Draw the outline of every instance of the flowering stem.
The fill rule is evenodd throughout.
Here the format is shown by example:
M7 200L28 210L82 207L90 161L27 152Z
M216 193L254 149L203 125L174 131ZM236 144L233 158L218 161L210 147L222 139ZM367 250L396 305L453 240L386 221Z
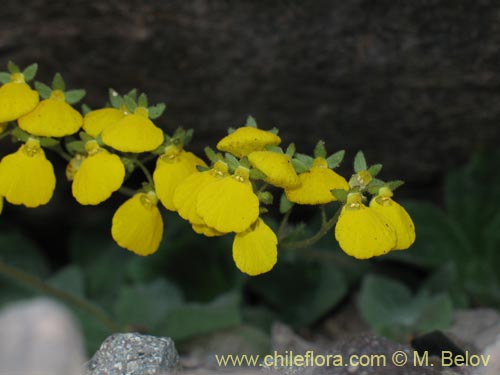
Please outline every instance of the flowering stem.
M37 290L45 293L76 307L92 316L112 332L118 332L120 329L110 317L98 306L88 301L73 294L52 286L41 279L9 265L0 260L0 274L5 276L19 283L27 285Z
M154 186L153 178L152 177L149 171L141 161L137 159L135 159L134 162L141 170L144 174L148 181L148 183Z
M124 186L121 186L118 191L124 195L131 197L135 194L135 190L132 189Z
M316 234L309 238L299 241L291 242L287 243L285 242L280 245L283 248L296 248L294 249L302 248L306 248L311 246L321 239L325 235L333 228L337 221L342 208L339 208L331 219L323 223L321 227Z
M11 131L6 131L0 134L0 140L10 135L11 135Z
M72 156L66 152L64 150L60 144L58 144L49 148L59 154L62 158L69 162L72 158Z
M283 233L285 229L292 211L293 207L291 207L284 215L280 223L277 234L278 238L282 238L283 237Z

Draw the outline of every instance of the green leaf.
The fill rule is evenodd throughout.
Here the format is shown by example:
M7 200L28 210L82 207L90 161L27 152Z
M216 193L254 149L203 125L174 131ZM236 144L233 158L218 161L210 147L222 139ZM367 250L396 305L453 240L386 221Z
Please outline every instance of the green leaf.
M348 193L346 190L342 189L335 189L331 190L331 192L338 201L344 203L347 201L347 197Z
M31 136L18 127L14 127L12 131L12 135L14 139L19 141L26 142Z
M42 253L26 236L17 232L12 233L0 233L0 259L9 265L36 276L45 277L49 274L49 265Z
M239 325L241 323L240 304L239 297L233 293L221 295L211 302L206 304L194 303L188 303L172 309L167 312L162 320L157 326L155 331L160 335L168 336L175 340L184 340L199 335Z
M52 89L55 90L59 90L64 91L65 89L65 83L63 78L61 74L60 73L56 73L53 79L52 84Z
M467 308L469 305L469 298L467 295L459 276L456 264L450 261L435 270L421 285L421 290L427 291L431 294L448 294L454 307L459 308Z
M290 202L287 198L285 194L286 193L282 193L280 200L280 204L279 209L280 213L283 214L289 211L294 205L294 203Z
M129 111L132 113L136 110L137 106L137 105L134 99L130 96L129 95L125 95L123 98L125 104Z
M37 63L33 63L24 69L23 74L25 81L28 82L32 80L33 80L36 75L38 67L38 65Z
M48 279L47 282L52 286L78 296L83 297L85 294L84 280L84 276L82 270L79 266L75 265L69 265L59 271Z
M137 103L139 107L142 107L147 108L148 106L148 99L146 94L145 93L141 93L138 98L138 99Z
M164 103L160 103L150 107L149 106L148 113L149 118L153 120L159 118L164 112L166 108L166 106Z
M380 172L382 169L383 165L381 164L374 164L368 168L368 171L372 177L376 177Z
M72 141L67 143L66 144L66 148L69 153L73 155L74 154L85 154L85 142L81 141Z
M183 301L183 297L181 291L174 285L161 278L146 284L137 284L129 286L123 286L120 290L119 294L114 306L114 316L121 325L135 325L147 327L149 331L163 319L169 310L179 307Z
M0 72L0 83L5 84L11 82L11 74L10 74L6 72Z
M294 168L297 173L303 173L308 171L309 169L303 162L296 158L292 159L292 164Z
M363 152L362 151L358 151L354 159L354 171L357 173L361 171L367 170L367 165L365 157Z
M65 93L65 99L68 104L74 104L78 102L83 99L83 98L86 94L86 91L82 89L78 89L74 90L70 90Z
M116 109L120 109L121 105L123 104L123 100L118 93L118 92L111 88L108 90L108 94L109 100L113 108L114 107Z
M52 90L50 87L43 83L42 82L36 81L34 85L39 94L42 98L43 99L48 99L50 96L52 92Z
M449 296L445 294L436 295L431 297L424 293L420 296L417 296L417 301L415 307L419 313L418 317L414 325L414 331L420 334L428 333L437 330L444 330L450 327L453 320L454 311L452 302Z
M314 156L317 157L326 158L327 152L326 153L325 143L323 140L319 140L314 149Z
M248 116L246 120L246 122L245 126L247 126L257 128L258 126L256 121L254 117L252 116Z
M39 141L41 146L43 147L47 147L48 148L53 147L59 144L61 142L58 140L53 138L47 137L39 137Z
M345 150L341 150L331 155L327 158L328 167L331 169L337 168L343 160L343 159L345 155Z
M7 65L7 68L10 73L20 73L20 68L14 62L10 61L9 61Z
M342 273L332 262L312 262L303 259L299 262L278 262L272 272L250 279L248 285L251 291L264 300L275 310L279 312L281 319L287 323L297 327L307 326L315 322L340 303L347 293L347 284Z

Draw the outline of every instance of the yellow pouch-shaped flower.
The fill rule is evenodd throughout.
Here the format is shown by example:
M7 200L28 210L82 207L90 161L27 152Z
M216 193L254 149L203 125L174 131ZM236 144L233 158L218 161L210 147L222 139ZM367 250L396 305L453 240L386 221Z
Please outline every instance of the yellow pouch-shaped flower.
M176 211L174 203L174 194L178 186L191 174L198 172L197 166L206 166L205 162L190 152L179 150L173 145L161 156L157 160L156 168L154 172L153 177L156 192L163 205L169 210Z
M300 181L293 167L290 157L287 155L269 151L256 151L248 154L248 159L252 166L263 172L266 176L265 181L274 186L285 188L295 188L300 185Z
M196 234L201 234L208 237L212 237L225 235L227 233L222 233L217 231L214 229L207 226L203 224L193 224L192 227L194 232L198 233Z
M119 151L126 152L140 153L154 150L160 146L164 140L164 136L163 131L154 124L147 116L147 108L138 107L134 114L129 114L105 128L102 132L102 139L105 144Z
M278 145L281 141L280 137L273 133L249 126L245 126L237 129L232 133L221 139L216 146L218 150L228 152L240 158L249 154L252 152L264 150L266 145Z
M83 119L83 128L87 133L93 137L97 137L102 131L116 122L125 117L125 113L119 109L113 108L104 108L92 111L86 114Z
M391 198L392 194L381 192L378 196L373 198L370 203L370 208L372 209L382 216L395 230L397 239L394 250L404 250L410 247L414 242L416 237L414 224L411 218L405 209Z
M277 261L277 245L278 241L276 236L269 226L267 226L263 220L259 218L254 225L246 231L236 234L234 239L232 248L233 258L238 269L244 273L253 276L267 272L273 268Z
M396 233L390 224L380 215L374 210L361 203L361 196L357 193L349 194L348 202L342 209L335 228L335 236L342 250L349 255L359 259L365 259L385 254L394 248L396 244Z
M122 247L142 256L149 255L157 251L163 235L163 221L159 210L157 206L157 198L154 192L138 193L121 205L115 213L112 220L112 226L111 231L113 239Z
M287 199L292 202L304 205L314 205L325 204L337 200L330 191L334 189L342 189L348 191L349 187L348 183L345 178L328 168L326 160L323 158L316 158L310 171L299 174L299 177L301 184L298 188L292 189L286 189L285 192Z
M182 218L188 221L193 225L205 225L204 220L198 215L196 207L197 199L199 192L207 185L218 180L226 175L228 171L227 165L222 162L217 162L212 169L202 172L197 172L190 175L181 183L178 186L174 193L173 201L174 207Z
M207 185L198 193L196 211L201 217L206 225L220 232L234 232L238 233L246 230L256 221L259 215L259 201L257 196L253 191L252 186L248 178L248 168L237 167L234 175L225 177Z
M95 141L89 141L86 146L88 153L88 157L84 158L74 176L72 186L72 194L79 203L83 205L96 205L108 199L112 193L119 189L123 183L125 176L125 168L123 163L119 157L99 147Z
M76 133L82 125L83 121L81 114L65 102L65 97L63 92L59 90L54 90L49 98L40 102L33 111L19 118L18 123L20 128L33 135L51 137L61 137Z
M39 101L39 96L37 91L31 89L29 85L25 83L21 75L20 79L5 84L0 87L0 122L5 122L15 120L34 109Z
M5 197L8 202L12 204L21 204L31 208L40 206L49 202L53 194L55 188L56 180L52 164L46 159L45 154L38 141L30 138L26 143L19 148L17 152L4 157L0 163L0 195Z

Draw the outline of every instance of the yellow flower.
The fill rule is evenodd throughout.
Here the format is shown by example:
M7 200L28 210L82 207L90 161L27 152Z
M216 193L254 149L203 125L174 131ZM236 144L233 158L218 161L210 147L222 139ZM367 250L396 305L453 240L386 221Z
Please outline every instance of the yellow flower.
M335 236L342 250L349 255L359 259L365 259L385 254L394 248L396 244L396 234L392 226L380 215L374 210L364 205L361 200L361 194L357 193L349 193L347 202L342 209L337 223L335 229Z
M300 185L300 181L288 155L269 151L256 151L248 154L248 159L252 166L263 172L266 176L265 181L274 186L285 188L295 188Z
M82 125L83 120L81 114L69 105L65 100L65 96L63 92L59 90L54 90L49 98L40 102L31 112L19 118L18 123L20 128L33 135L51 137L61 137L76 133Z
M227 176L209 184L204 186L197 196L197 212L203 220L206 225L220 232L234 232L238 233L246 230L256 221L259 215L259 201L257 196L253 191L252 186L249 180L249 170L243 167L238 167L232 176Z
M118 151L139 153L144 152L151 151L159 147L163 142L164 138L163 131L154 124L148 117L148 109L143 107L138 107L133 114L127 115L103 129L102 134L102 139L105 144L112 147Z
M124 181L125 173L125 168L120 158L104 149L99 147L96 141L93 140L86 143L87 157L83 159L73 178L72 189L72 194L79 203L83 205L95 205L104 201L110 197L112 193L119 189Z
M397 240L394 250L403 250L409 248L414 242L416 237L414 224L411 218L405 209L391 198L393 194L391 190L386 187L380 188L380 190L378 195L371 200L370 207L381 215L395 229Z
M233 133L232 133L221 139L216 146L218 150L228 152L240 158L249 154L254 151L259 151L264 150L266 145L278 145L281 141L280 137L271 132L248 126L237 128Z
M163 235L163 221L159 210L157 206L157 198L155 192L151 191L147 193L138 193L121 205L115 213L112 220L112 226L111 231L113 239L122 247L142 256L149 255L157 251Z
M269 226L267 226L263 220L259 218L249 229L243 232L236 234L232 246L233 258L238 269L247 274L253 276L267 272L273 268L277 261L277 245L278 241L276 236Z
M7 201L12 204L21 204L31 208L45 204L49 202L54 192L56 181L53 168L50 162L46 159L44 151L40 146L39 141L30 137L26 143L19 148L15 153L5 156L0 163L0 196L4 196Z
M97 137L102 131L116 122L123 118L126 114L121 110L113 108L103 108L89 112L84 116L83 121L83 128L87 133L93 137Z
M160 156L157 160L156 168L153 175L156 193L162 203L168 210L175 211L176 209L173 200L175 191L179 184L185 180L191 174L198 172L197 166L206 166L205 162L192 153L179 149L175 146L168 146L164 154Z
M325 204L337 200L330 191L334 189L340 189L349 190L349 186L346 180L341 176L332 170L328 168L327 162L324 158L318 157L314 161L310 171L299 174L299 177L301 184L298 188L285 190L286 197L291 202L306 205L312 205Z
M214 229L207 226L203 224L193 224L192 227L193 231L197 233L197 234L201 234L208 237L212 237L225 235L227 233L222 233L217 231Z
M35 108L39 101L39 96L37 91L31 89L29 85L25 83L23 75L20 73L15 73L11 75L11 81L5 84L0 87L0 122L5 122L14 120L31 111Z
M204 221L198 214L196 208L197 197L200 191L209 184L227 175L228 169L227 165L221 161L217 161L212 169L202 172L196 172L187 177L183 182L179 184L174 194L173 201L174 206L180 216L184 219L188 221L193 225L205 225Z

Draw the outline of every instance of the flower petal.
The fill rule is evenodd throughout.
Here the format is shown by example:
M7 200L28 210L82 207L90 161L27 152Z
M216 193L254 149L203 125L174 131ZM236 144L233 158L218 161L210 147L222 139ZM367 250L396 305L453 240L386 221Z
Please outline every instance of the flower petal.
M225 235L227 233L222 233L214 229L203 224L193 224L192 227L193 231L197 233L197 234L201 234L208 237L212 237Z
M148 193L138 193L121 205L115 213L112 220L112 226L111 231L113 239L122 247L142 256L149 255L157 251L163 235L163 221L159 210L157 206L157 200L154 192Z
M252 276L264 273L269 271L273 268L277 261L277 245L278 241L276 236L269 226L267 226L263 220L259 218L251 228L244 232L236 234L233 243L233 258L238 269L243 272Z
M29 85L25 83L10 82L0 86L0 122L5 122L14 120L31 111L35 108L39 101L39 96L37 91L31 89Z
M92 111L86 114L83 119L83 128L87 133L93 137L97 137L102 131L111 125L124 117L126 115L122 111L115 108L104 108Z
M21 204L27 207L36 207L48 203L52 197L55 187L56 181L54 171L51 163L46 159L44 151L39 145L38 141L30 139L14 153L4 157L0 163L0 195L5 197L8 202L12 204Z
M72 194L79 203L83 205L95 205L104 201L110 197L112 193L119 189L123 183L125 175L125 168L121 160L117 155L111 154L107 151L102 149L93 155L91 155L84 159L75 174L72 185Z
M233 133L232 133L221 139L216 146L218 150L232 153L234 155L240 158L249 154L254 151L264 150L266 145L278 145L281 141L280 137L271 132L248 126L237 128Z
M295 188L300 186L300 181L288 155L269 151L256 151L248 154L248 159L252 166L258 169L266 175L265 181L275 186L285 188Z

